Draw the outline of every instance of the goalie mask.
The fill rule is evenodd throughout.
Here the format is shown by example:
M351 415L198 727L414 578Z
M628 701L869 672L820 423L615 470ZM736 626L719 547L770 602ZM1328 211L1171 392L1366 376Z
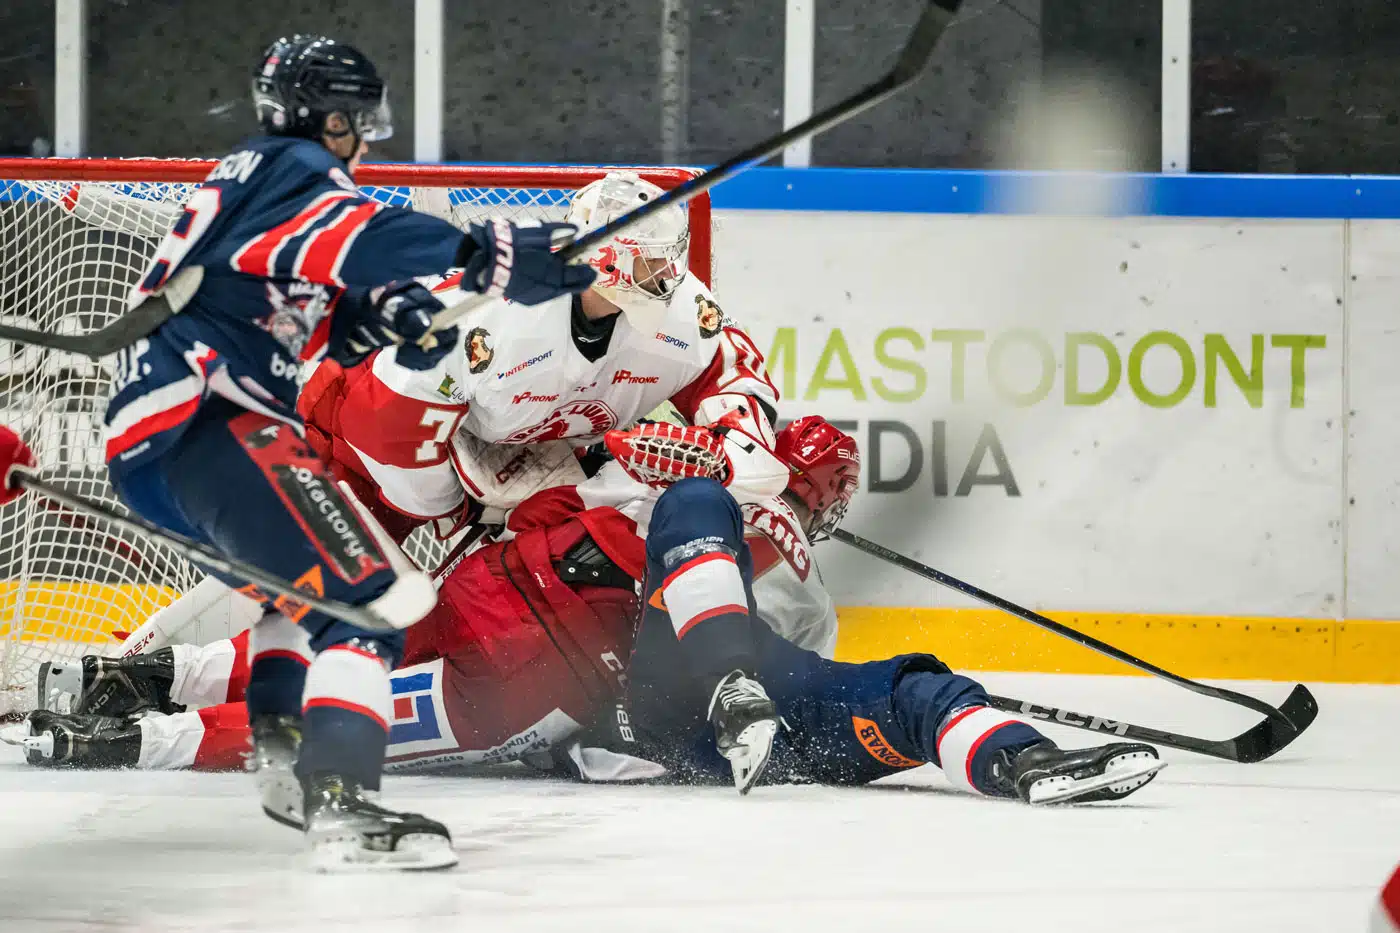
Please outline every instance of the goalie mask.
M689 235L688 216L683 205L670 205L647 218L635 227L608 239L588 253L585 261L598 272L592 288L629 316L630 323L639 331L656 330L675 292L687 274ZM572 199L566 221L579 227L580 235L602 226L664 194L663 190L630 172L613 172L581 189Z
M778 433L774 451L778 458L787 463L792 470L787 490L801 500L810 512L809 534L828 533L839 525L859 485L860 473L860 456L854 439L819 416L807 416L793 422Z

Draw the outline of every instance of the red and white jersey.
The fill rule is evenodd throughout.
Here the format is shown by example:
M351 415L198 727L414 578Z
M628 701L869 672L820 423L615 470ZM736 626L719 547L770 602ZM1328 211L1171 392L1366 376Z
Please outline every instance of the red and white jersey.
M579 448L595 442L608 430L629 425L668 400L693 424L718 420L726 404L748 395L772 407L779 395L765 373L762 356L747 335L727 323L707 288L691 275L679 286L657 330L638 331L626 314L618 315L606 354L592 363L577 350L571 334L571 295L528 308L498 299L471 313L460 324L463 346L426 371L413 371L398 364L396 347L379 352L370 364L372 377L358 380L347 396L339 419L345 441L353 447L389 504L403 513L427 519L455 514L463 504L463 482L452 462L451 438L459 430L490 443L521 444L565 440ZM433 289L448 305L466 297L448 277ZM771 427L759 410L763 424L754 436L771 436Z
M832 658L836 644L837 618L834 602L825 588L814 559L812 547L795 512L779 497L760 504L746 504L740 507L745 521L745 537L754 560L754 594L759 614L778 635L798 646ZM636 522L638 535L646 537L651 511L660 492L634 480L616 463L607 463L591 478L574 486L555 487L535 494L511 513L507 528L551 524L569 513L608 505Z

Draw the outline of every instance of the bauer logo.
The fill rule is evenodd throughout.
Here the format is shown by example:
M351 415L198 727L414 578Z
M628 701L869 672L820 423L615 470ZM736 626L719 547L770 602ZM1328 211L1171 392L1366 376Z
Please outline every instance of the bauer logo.
M457 749L457 743L450 724L442 694L443 660L438 660L410 667L395 673L391 678L392 716L387 754L392 757L414 756Z

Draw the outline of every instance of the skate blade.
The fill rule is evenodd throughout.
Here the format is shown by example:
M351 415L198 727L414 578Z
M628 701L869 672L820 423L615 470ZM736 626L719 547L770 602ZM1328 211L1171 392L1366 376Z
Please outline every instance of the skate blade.
M737 738L737 744L726 752L726 757L730 761L735 785L741 796L747 794L762 775L770 758L772 746L777 730L777 722L770 720L754 722L742 731Z
M415 834L401 837L395 850L374 850L363 847L359 834L336 834L317 837L308 836L310 867L318 873L337 874L397 871L419 871L440 870L456 866L458 857L449 840L437 834Z
M1065 775L1042 779L1031 786L1028 803L1038 805L1073 802L1095 794L1094 800L1114 800L1126 797L1151 781L1168 763L1145 751L1132 753L1110 759L1103 774L1080 779Z
M255 775L263 812L273 821L299 831L304 829L302 788L291 770L269 768L260 770Z

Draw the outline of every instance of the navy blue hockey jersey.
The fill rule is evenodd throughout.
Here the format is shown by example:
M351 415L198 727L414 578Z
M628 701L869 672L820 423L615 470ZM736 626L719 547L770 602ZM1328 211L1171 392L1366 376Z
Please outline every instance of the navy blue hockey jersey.
M205 277L183 311L118 356L107 415L106 459L113 468L132 468L168 450L210 393L225 397L241 405L294 423L300 361L318 359L326 350L331 316L339 302L362 299L368 287L444 271L453 265L463 233L447 222L403 208L385 206L358 192L343 163L315 141L263 136L249 141L223 160L192 195L129 300L131 308L167 282L183 266L202 266Z

